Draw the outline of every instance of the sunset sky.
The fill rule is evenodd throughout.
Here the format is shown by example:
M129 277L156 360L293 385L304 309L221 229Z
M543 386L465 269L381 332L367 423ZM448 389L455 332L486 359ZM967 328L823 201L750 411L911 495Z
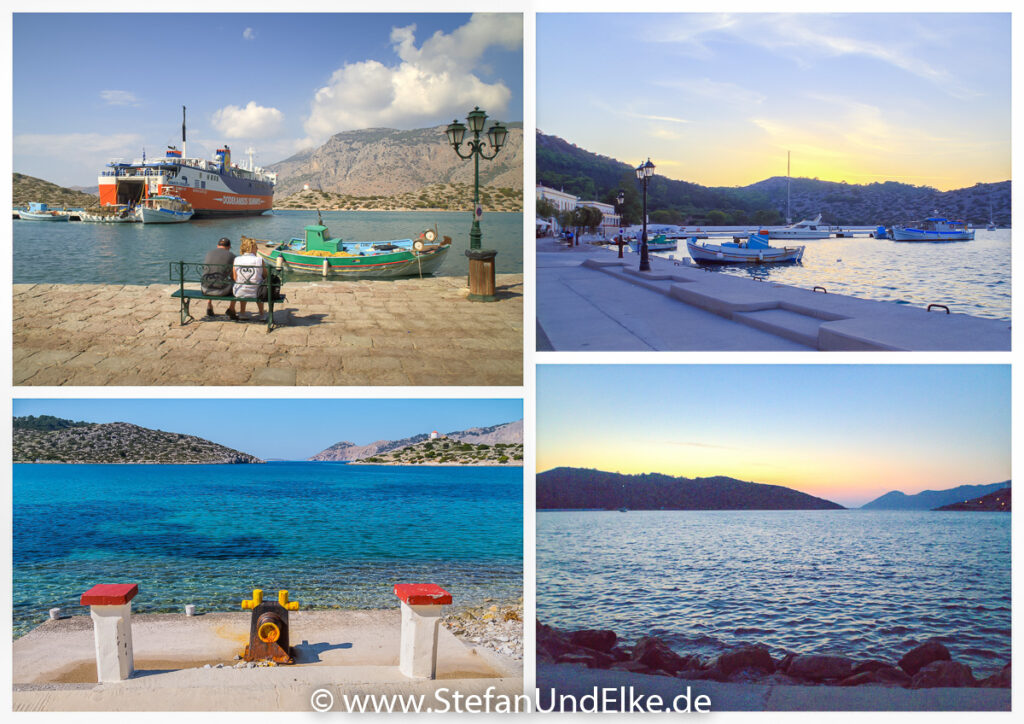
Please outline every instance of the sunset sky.
M913 494L923 490L999 482L1010 478L1010 369L1002 365L811 365L539 365L537 375L537 472L564 465L630 473L657 472L688 477L724 475L751 482L779 484L854 508L894 489Z
M713 186L739 186L786 173L786 150L792 151L792 175L858 183L893 180L945 190L1010 179L1010 14L636 14L539 14L537 18L537 128L590 150L636 166L650 156L661 175Z

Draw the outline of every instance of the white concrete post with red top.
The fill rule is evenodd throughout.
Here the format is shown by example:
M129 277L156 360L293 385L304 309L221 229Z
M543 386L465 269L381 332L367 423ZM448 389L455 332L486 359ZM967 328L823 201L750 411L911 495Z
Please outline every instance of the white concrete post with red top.
M103 683L123 681L131 677L134 671L131 620L131 600L138 594L138 584L98 584L82 595L80 604L89 606L94 627L94 633L98 682Z
M444 605L452 604L452 595L436 584L395 584L394 591L401 602L401 621L400 672L407 677L432 679L436 678L437 642L440 617Z

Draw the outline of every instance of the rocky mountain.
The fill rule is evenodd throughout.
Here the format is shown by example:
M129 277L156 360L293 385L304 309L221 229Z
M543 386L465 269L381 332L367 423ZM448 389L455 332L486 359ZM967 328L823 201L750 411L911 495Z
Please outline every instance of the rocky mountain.
M1012 512L1012 490L1009 486L999 490L971 500L967 500L942 506L934 509L938 511L992 512Z
M275 198L274 207L278 209L339 210L390 210L397 211L420 210L473 211L473 185L458 183L454 184L431 184L417 190L389 196L381 195L361 196L309 189L296 192L284 198ZM480 187L480 203L489 212L521 212L523 207L522 189L486 187Z
M411 130L376 128L347 131L334 135L319 147L305 150L268 167L279 175L276 194L282 198L301 190L306 183L312 189L358 196L390 196L417 191L429 185L453 183L473 184L473 163L459 158L447 142L444 126ZM507 142L495 159L480 163L480 184L498 188L523 189L523 127L520 123L506 123L508 130Z
M337 443L309 458L313 461L348 461L362 459L396 450L429 440L429 433L422 433L417 435L396 440L381 440L365 445L360 445L347 441ZM462 442L494 445L499 443L512 444L523 444L523 420L488 427L450 432L444 436Z
M953 503L957 503L982 496L1010 486L1010 480L997 483L970 485L963 485L944 490L927 490L914 495L908 495L900 491L891 491L860 507L867 510L930 510Z
M352 464L430 465L494 465L523 466L523 443L500 443L492 444L463 442L447 436L438 437L354 461Z
M723 476L691 479L655 473L627 475L590 469L561 467L537 474L536 483L538 509L571 509L690 510L790 510L843 509L838 504L781 486L746 482Z
M990 204L994 221L1000 226L1011 226L1011 181L979 184L966 188L942 192L928 186L916 186L892 181L868 184L852 184L794 177L791 181L791 215L794 221L822 214L824 221L831 224L864 225L903 223L922 219L935 213L951 218L964 219L976 225L988 223ZM649 184L648 206L651 220L657 223L694 224L781 224L786 212L786 177L774 177L742 187L707 187L683 181L672 180L656 174ZM587 151L556 136L550 136L537 131L537 182L546 186L558 188L585 198L611 202L620 188L626 193L626 216L630 223L639 223L641 214L633 167L621 161Z
M12 173L12 198L13 204L19 206L26 205L30 202L43 202L55 207L83 208L99 204L98 196L59 186L38 178L18 173Z
M57 418L58 424L40 426L38 418L15 418L13 425L13 462L116 463L158 463L173 464L194 463L217 464L262 463L260 459L195 436L150 429L123 422L107 423L75 423Z

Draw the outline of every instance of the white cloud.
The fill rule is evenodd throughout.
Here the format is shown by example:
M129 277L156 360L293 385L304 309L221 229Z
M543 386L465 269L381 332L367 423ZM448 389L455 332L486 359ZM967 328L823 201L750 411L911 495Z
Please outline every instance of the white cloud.
M254 101L250 101L243 109L231 104L213 113L212 122L213 126L226 138L231 139L240 138L253 139L268 138L278 135L283 129L283 113L276 108L257 105Z
M387 65L375 60L350 63L335 71L327 84L316 92L304 128L312 140L319 140L343 130L380 126L409 128L445 117L462 117L476 105L495 117L507 108L512 93L503 82L486 83L477 74L484 71L479 60L490 47L513 49L522 47L522 16L515 14L474 14L467 23L448 34L438 32L416 47L415 25L393 28L390 40L399 61L396 65Z
M708 78L682 78L654 83L654 84L680 90L692 97L722 101L743 106L755 105L764 102L766 98L764 94L743 87L734 83L715 81Z
M100 92L100 97L106 102L111 105L119 105L123 106L138 105L138 100L130 91L116 90L104 90Z
M254 29L250 27L246 27L242 34L243 38L247 40L254 40L256 35Z

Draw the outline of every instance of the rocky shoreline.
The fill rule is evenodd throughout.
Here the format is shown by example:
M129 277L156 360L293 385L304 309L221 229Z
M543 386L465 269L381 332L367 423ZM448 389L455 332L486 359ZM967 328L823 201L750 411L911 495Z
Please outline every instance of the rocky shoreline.
M858 661L848 657L790 652L778 659L773 658L765 645L757 644L736 647L712 659L705 659L695 655L679 655L658 637L644 636L631 647L622 645L613 630L590 630L562 631L537 621L537 662L583 665L591 668L672 677L687 680L786 685L819 685L850 686L873 685L918 689L949 687L1011 688L1011 665L1009 661L998 673L977 680L969 666L953 660L950 651L937 640L929 640L911 649L896 663L877 660Z
M482 605L463 608L456 608L442 617L442 624L457 637L469 643L485 647L505 656L517 659L523 659L523 598L519 596L518 600L500 602L495 599L487 598Z

